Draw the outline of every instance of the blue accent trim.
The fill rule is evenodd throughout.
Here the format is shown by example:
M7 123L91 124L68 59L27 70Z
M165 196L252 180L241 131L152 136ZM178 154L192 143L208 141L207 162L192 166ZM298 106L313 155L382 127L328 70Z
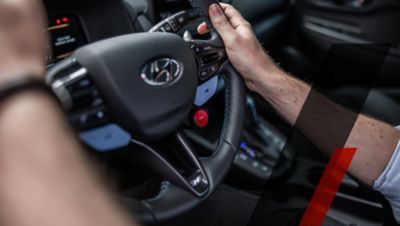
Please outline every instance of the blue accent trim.
M214 96L217 90L218 84L218 80L219 82L218 76L215 76L209 80L198 87L197 90L195 101L195 105L199 107L200 107L206 103L210 98Z
M104 126L84 132L80 133L80 139L86 144L95 150L101 152L106 152L121 148L128 145L131 139L131 135L119 126L115 124L110 124L105 126Z

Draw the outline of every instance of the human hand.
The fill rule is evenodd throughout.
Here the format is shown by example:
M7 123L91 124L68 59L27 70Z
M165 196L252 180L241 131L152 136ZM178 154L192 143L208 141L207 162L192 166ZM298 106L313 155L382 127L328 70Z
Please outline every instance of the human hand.
M45 16L43 6L40 0L0 0L0 81L11 79L15 76L20 75L31 75L43 78L46 69L45 64L45 58L49 51L47 45L47 36L43 29L46 27Z
M269 56L264 52L263 48L256 37L249 22L247 22L237 10L229 4L222 3L220 8L216 3L210 6L209 13L213 24L223 40L230 61L235 68L243 77L249 89L254 91L262 73L267 69L274 69L275 66ZM198 28L198 34L204 34L210 32L206 23L202 23Z

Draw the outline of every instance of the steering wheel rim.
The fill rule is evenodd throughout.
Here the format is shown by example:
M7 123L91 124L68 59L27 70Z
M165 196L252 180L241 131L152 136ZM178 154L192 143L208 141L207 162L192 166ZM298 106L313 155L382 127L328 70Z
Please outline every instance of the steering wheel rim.
M188 181L189 179L183 176L169 160L163 156L163 151L143 141L132 139L130 144L139 149L131 156L139 159L156 172L166 181L172 181L172 183L164 182L160 193L154 198L143 200L136 200L125 196L122 199L128 209L132 209L136 218L143 222L152 222L163 221L180 215L195 207L209 196L223 180L233 162L240 139L244 121L245 87L241 78L228 61L222 65L219 75L224 79L225 89L224 120L218 144L214 154L206 158L198 158L187 137L179 129L171 136L182 155L188 157L188 162L193 165L202 177L201 182L208 188L197 193ZM187 50L191 51L190 47L183 47L186 43L178 35L163 33L144 33L121 36L88 45L79 49L68 59L58 64L49 71L47 78L48 84L53 88L66 76L65 71L71 77L71 68L77 70L86 69L101 93L105 94L108 89L112 88L117 89L118 85L111 87L117 83L112 76L121 77L112 73L113 65L105 63L111 55L116 54L114 47L126 42L119 51L127 51L126 57L132 56L136 50L146 46L155 45L154 49L161 46L161 40L169 40L172 49L181 46L186 52L181 54L169 53L170 49L166 47L161 54L142 54L145 59L140 59L140 64L160 55L172 55L179 61L186 63L185 67L190 72L194 72L192 67L193 61L187 57ZM122 102L117 100L114 104L110 94L105 99L106 106L115 108L114 113L118 111ZM65 88L62 93L58 88L55 92L63 104L65 102ZM155 141L164 135L161 133L153 133L145 131L140 138L150 134L156 137ZM182 120L183 115L187 117L189 110L182 110L176 121ZM136 131L132 129L132 125L120 125L130 132ZM181 107L186 105L187 100L183 100ZM190 76L184 73L183 78ZM159 44L150 44L151 41ZM195 96L189 95L189 99ZM198 74L198 68L195 73ZM173 125L171 129L177 126ZM64 73L63 77L59 76Z
M221 72L223 78L225 82L225 97L224 122L217 148L212 156L200 158L209 179L210 188L205 195L201 197L197 197L183 189L167 182L163 182L161 185L160 193L154 198L139 201L125 197L124 196L123 201L132 212L136 218L143 222L158 222L167 220L178 216L189 211L208 198L222 181L228 172L232 164L237 152L237 148L239 144L243 125L245 111L243 107L245 103L245 94L246 90L241 77L228 62L224 66ZM152 150L153 154L158 152Z

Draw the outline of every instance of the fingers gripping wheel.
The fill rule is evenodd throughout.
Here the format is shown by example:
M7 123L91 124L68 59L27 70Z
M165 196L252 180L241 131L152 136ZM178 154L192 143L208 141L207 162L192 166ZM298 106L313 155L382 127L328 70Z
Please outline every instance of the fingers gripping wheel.
M191 20L200 17L208 24L212 33L217 33L214 27L211 22L209 14L209 7L213 4L219 4L218 0L188 0L193 8L192 10L182 11L175 14L164 20L158 24L153 27L150 32L164 31L162 32L176 32L179 30Z
M172 33L177 32L190 22L192 20L199 17L208 24L211 32L211 38L208 40L193 39L192 35L187 30L184 34L184 39L189 45L196 57L199 70L198 79L200 83L203 83L214 75L220 72L222 65L227 59L225 48L221 39L211 22L208 11L209 6L214 3L219 4L217 0L189 0L194 9L193 10L181 11L169 17L153 27L149 32L170 32Z
M209 12L209 7L213 4L218 4L220 3L216 0L189 0L189 1L191 5L198 14L208 25L212 33L216 33L216 31L214 27L211 22Z

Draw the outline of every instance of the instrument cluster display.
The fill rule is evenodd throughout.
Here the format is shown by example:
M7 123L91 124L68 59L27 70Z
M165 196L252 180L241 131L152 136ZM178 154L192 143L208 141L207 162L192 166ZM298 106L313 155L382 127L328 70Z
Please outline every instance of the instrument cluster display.
M50 36L51 40L50 44L49 49L51 49L52 55L49 60L49 62L56 62L61 60L71 55L74 50L87 43L87 40L85 36L81 25L77 15L70 15L54 16L49 19L49 25L48 29Z

